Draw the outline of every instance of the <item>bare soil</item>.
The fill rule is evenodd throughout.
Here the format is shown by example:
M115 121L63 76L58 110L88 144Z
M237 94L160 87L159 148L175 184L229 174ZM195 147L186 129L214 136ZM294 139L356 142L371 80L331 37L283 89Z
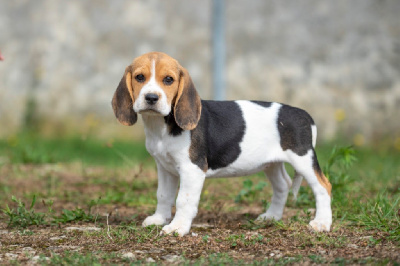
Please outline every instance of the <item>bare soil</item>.
M207 196L203 196L199 212L189 235L182 237L159 235L160 227L142 229L140 225L144 218L154 210L155 205L144 202L98 204L92 208L92 213L99 215L95 222L78 222L42 225L25 228L10 228L7 224L9 219L5 215L0 218L0 264L16 263L29 264L35 263L35 256L51 258L59 254L65 257L66 251L82 254L95 254L103 264L126 263L139 260L145 262L158 261L164 263L200 262L211 263L206 259L217 253L227 255L233 262L250 264L257 261L298 264L341 263L357 264L364 263L384 263L393 264L400 263L400 244L391 241L385 233L374 229L368 231L344 221L334 221L332 232L326 233L315 233L310 231L307 225L309 218L301 208L287 207L283 223L272 223L259 226L249 222L264 210L259 202L237 204L233 202L232 187L239 186L235 191L239 191L241 181L229 181L230 187L226 188L223 182L208 183L205 187ZM0 168L1 204L2 210L7 203L11 207L17 207L11 201L11 195L24 199L28 208L32 194L38 194L38 202L35 206L36 212L46 212L48 207L40 201L53 200L53 211L60 214L63 208L71 210L79 206L86 209L90 199L98 198L107 189L121 190L124 182L141 184L135 190L138 196L146 196L155 198L156 186L156 172L152 169L113 170L102 168L84 168L78 164L68 165L47 165L41 166L25 165L19 166L7 165ZM97 227L100 231L84 230L88 227ZM68 230L68 227L77 227L83 230Z

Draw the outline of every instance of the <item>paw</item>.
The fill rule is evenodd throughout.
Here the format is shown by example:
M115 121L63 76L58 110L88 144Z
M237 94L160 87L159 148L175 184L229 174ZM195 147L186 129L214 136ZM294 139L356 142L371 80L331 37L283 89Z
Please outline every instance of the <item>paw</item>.
M329 232L330 230L331 224L332 222L328 220L314 219L309 223L309 227L314 231L319 232Z
M163 227L161 233L162 234L171 234L176 233L181 237L189 233L190 229L190 224L179 222L171 222L170 224Z
M274 220L277 221L281 219L281 216L279 215L267 213L266 213L259 215L257 219L254 221L258 222L262 222Z
M167 223L167 219L163 217L164 216L158 214L154 214L154 215L149 216L143 221L142 226L145 227L151 225L163 225Z

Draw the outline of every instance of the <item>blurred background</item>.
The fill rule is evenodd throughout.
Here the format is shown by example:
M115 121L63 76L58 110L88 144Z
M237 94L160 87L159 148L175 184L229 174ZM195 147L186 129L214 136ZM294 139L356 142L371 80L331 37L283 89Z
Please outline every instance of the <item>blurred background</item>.
M79 135L100 138L144 138L142 126L124 127L115 120L110 101L126 67L136 57L149 51L162 51L177 59L189 71L202 99L213 99L213 51L212 47L213 19L213 1L178 0L122 1L85 1L17 0L0 2L0 50L5 60L0 62L0 138L11 138L22 131L31 131L47 136ZM282 102L305 109L314 117L318 126L320 140L343 139L358 146L383 142L400 151L400 36L400 2L396 0L278 1L253 0L249 1L230 0L225 2L222 19L223 25L226 100L251 99Z

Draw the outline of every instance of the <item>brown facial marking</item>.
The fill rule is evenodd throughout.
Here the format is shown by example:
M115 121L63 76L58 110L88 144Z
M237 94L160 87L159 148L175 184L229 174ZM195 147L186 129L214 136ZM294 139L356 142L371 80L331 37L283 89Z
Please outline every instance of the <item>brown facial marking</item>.
M146 54L136 58L131 65L132 69L132 84L133 92L132 94L134 99L138 99L141 90L145 84L147 84L151 77L151 67L152 57ZM135 77L140 74L141 74L145 77L145 81L144 82L140 82L135 79Z
M137 99L143 86L147 84L151 77L155 73L151 73L153 61L155 63L156 81L158 84L164 91L166 95L168 104L171 105L174 103L178 89L179 81L180 65L176 60L169 56L163 53L157 52L151 52L138 57L134 61L131 65L132 67L132 74L133 96L136 100ZM173 77L174 81L171 85L165 85L162 80L167 76ZM145 82L139 82L135 80L136 75L141 74L145 77Z
M179 67L179 63L174 59L166 55L161 54L158 59L155 66L156 74L156 81L158 84L164 91L166 95L168 104L171 105L173 104L176 97L178 91L179 81L179 74L180 72ZM163 83L163 79L168 76L172 77L174 81L171 85L166 85Z
M323 173L324 172L315 170L315 173L317 177L318 181L327 191L329 195L330 196L331 196L331 192L332 186L329 181Z

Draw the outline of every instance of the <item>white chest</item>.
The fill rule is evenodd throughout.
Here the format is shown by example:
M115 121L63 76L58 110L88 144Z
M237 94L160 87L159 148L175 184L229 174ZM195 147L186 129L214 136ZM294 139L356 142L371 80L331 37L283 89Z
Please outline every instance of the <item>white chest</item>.
M173 136L168 133L168 130L164 123L160 123L156 125L152 125L146 122L144 118L145 125L146 141L146 148L152 157L155 159L156 163L172 174L179 175L179 170L182 163L187 160L188 154L190 143L190 132L184 130L181 135L177 136Z

